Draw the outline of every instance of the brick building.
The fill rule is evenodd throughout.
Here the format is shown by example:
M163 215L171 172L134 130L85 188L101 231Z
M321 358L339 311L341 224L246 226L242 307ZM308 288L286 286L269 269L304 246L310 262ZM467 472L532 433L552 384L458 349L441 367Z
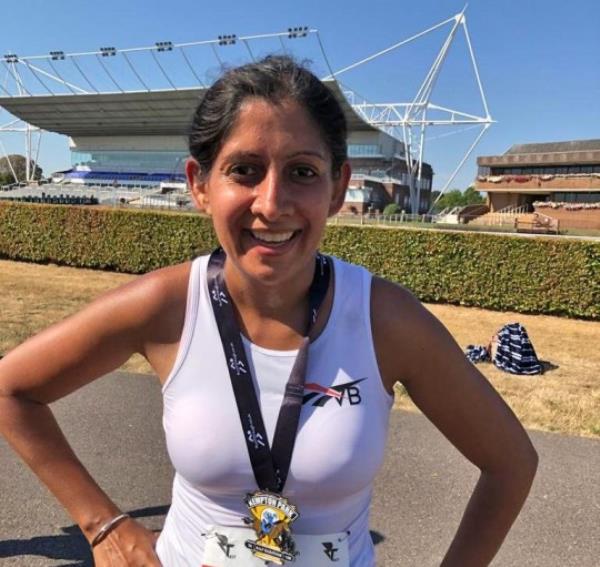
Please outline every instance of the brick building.
M348 146L348 153L352 169L352 176L342 212L364 213L370 211L382 211L389 203L394 203L407 212L411 212L409 181L404 144L385 133L370 126L366 130L349 129ZM425 213L430 207L433 170L429 164L423 162L422 167L420 185L419 211L414 213Z
M558 219L563 228L600 229L600 139L588 140L514 145L502 155L477 157L478 175L475 186L478 191L487 192L487 203L491 213L516 211L524 213L536 213Z

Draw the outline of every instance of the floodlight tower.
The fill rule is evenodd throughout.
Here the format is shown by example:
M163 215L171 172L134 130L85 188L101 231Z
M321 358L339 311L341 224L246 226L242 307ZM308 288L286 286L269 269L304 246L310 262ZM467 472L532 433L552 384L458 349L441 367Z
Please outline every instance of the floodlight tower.
M387 132L403 142L405 147L405 156L412 213L419 212L422 168L427 129L431 126L453 126L480 127L480 131L441 190L438 199L443 195L490 125L495 122L490 115L473 50L467 26L465 13L467 5L461 12L427 29L359 61L347 66L323 79L337 79L340 75L393 51L428 34L445 26L451 26L450 30L417 92L411 102L385 103L369 103L350 90L346 92L355 111L367 122ZM480 116L431 103L431 97L449 50L460 27L463 30L485 115ZM436 118L427 115L432 112L436 113Z

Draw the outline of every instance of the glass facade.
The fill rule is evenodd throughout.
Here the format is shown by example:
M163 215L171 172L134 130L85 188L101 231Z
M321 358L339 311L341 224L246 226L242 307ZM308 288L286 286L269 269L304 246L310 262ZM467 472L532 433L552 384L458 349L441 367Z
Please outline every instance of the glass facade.
M93 151L89 152L71 151L71 162L73 167L81 166L97 171L132 172L147 173L183 173L185 160L188 156L188 152L166 151Z
M376 144L348 144L348 157L382 157L381 147Z
M554 166L539 166L517 167L508 167L492 166L491 168L482 166L479 167L479 175L547 175L570 174L581 174L600 173L600 164L584 165L572 164L574 165Z
M553 193L548 200L556 202L579 203L596 203L600 202L600 191L598 192L571 192Z

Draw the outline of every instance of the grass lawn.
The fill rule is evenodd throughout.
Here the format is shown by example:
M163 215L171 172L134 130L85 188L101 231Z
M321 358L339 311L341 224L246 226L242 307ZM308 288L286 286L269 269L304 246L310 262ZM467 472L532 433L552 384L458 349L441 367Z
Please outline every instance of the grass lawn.
M517 321L525 326L540 358L557 367L540 376L528 377L514 376L500 371L490 364L478 365L482 372L500 393L527 427L577 435L600 437L600 322L489 311L473 308L427 304L428 309L443 322L463 349L469 344L486 344L493 333L504 324ZM5 353L38 331L74 312L103 292L123 284L137 276L123 274L46 265L40 265L0 260L0 354ZM143 357L135 355L120 369L132 372L151 373L151 369ZM395 406L405 409L415 410L409 398L398 388Z

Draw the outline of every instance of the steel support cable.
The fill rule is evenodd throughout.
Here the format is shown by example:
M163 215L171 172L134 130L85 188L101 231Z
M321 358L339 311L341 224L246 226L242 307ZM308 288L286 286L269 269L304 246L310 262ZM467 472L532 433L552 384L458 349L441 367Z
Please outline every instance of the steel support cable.
M335 80L337 80L334 71L333 71L321 40L319 33L317 29L316 34L317 39L320 49L320 50L325 61L327 67L330 73L330 76Z
M206 84L202 81L195 71L188 57L187 56L183 47L180 47L179 49L188 67L200 85L204 88L206 88Z
M460 20L455 18L455 22L442 47L438 53L435 60L426 76L410 106L407 109L405 116L407 120L411 118L413 113L413 109L416 104L422 104L427 103L444 59L453 39Z
M86 82L94 92L99 93L99 91L91 82L80 67L77 62L75 57L71 56L69 58L77 70Z
M6 89L4 85L0 84L0 89L6 93L8 97L13 97L13 94L9 91Z
M125 59L133 73L134 73L138 80L148 92L151 90L146 84L138 73L125 52L121 52L121 53Z
M408 38L361 60L335 72L335 75L339 75L345 72L355 68L380 56L390 52L433 31L445 25L455 19L454 16L442 22ZM332 77L328 76L323 78L323 81Z
M429 142L433 141L453 135L462 133L473 129L482 126L481 122L476 124L472 124L469 126L441 134L431 137L426 138L426 141Z
M486 119L491 119L482 85L480 78L477 64L475 58L470 39L470 36L467 28L465 16L463 14L462 22L465 35L467 42L468 47L470 54L473 67L476 77L482 100L486 114Z
M41 85L53 96L55 96L55 93L44 83L30 64L26 61L22 61L22 63L26 66Z
M174 90L177 90L177 88L171 80L160 63L156 55L154 50L151 50L151 53L154 60L165 78Z
M479 141L491 124L487 123L482 125L482 129L481 130L461 161L449 178L435 201L431 206L428 212L429 213L445 192L454 179L457 174Z
M72 94L76 94L75 90L73 88L70 84L70 83L64 80L56 68L53 64L51 59L48 59L47 61L50 67L54 73L58 78L60 82L66 86Z
M7 70L8 71L15 82L19 91L19 94L21 94L20 89L23 89L27 94L31 96L31 93L26 89L22 83L22 82L15 71L10 69L10 65L8 65L3 59L2 63Z
M107 75L113 83L121 93L124 93L124 91L112 76L107 67L102 61L101 56L97 55L96 53L96 58L101 66L103 68Z
M248 52L252 61L255 62L255 58L253 53L251 49L247 40L243 39L242 41Z
M283 41L283 39L281 35L278 36L278 37L282 47L283 53L286 54L288 53L288 51Z
M78 91L82 94L89 94L88 92L74 84L68 82L63 79L60 75L56 76L49 73L43 69L33 65L34 64L30 64L32 68L41 74L53 80L64 84L70 89L73 94L76 92L73 91ZM51 65L49 66L55 70L55 68ZM49 59L47 63L50 63Z
M8 83L9 76L8 69L4 76L4 79L3 86L6 87Z
M0 125L0 131L6 130L10 128L9 127L21 122L21 119L17 118L17 119L11 121L3 125ZM0 111L4 110L1 107L0 106Z
M217 51L214 45L214 42L210 44L213 52L221 67L222 68L224 67L224 63L219 56Z

